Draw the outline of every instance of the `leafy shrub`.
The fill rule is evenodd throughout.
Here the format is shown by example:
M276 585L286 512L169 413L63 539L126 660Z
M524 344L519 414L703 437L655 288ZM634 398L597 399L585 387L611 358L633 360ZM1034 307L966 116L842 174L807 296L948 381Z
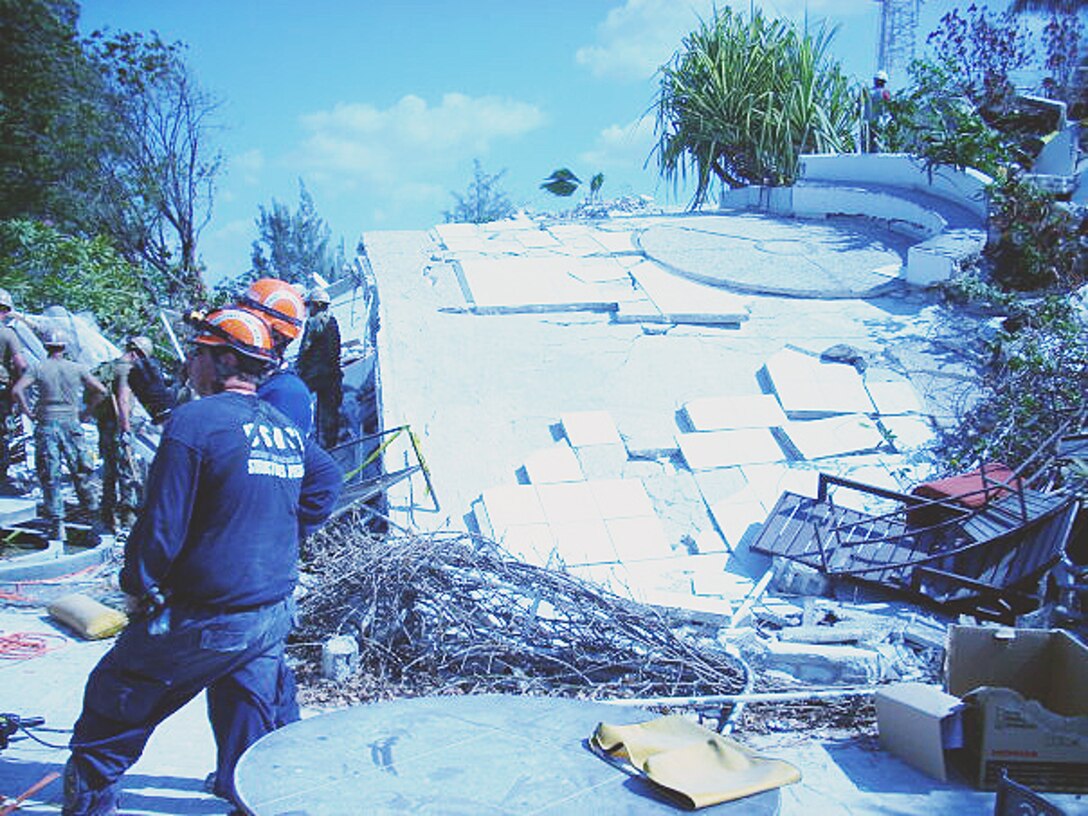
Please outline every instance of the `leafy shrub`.
M93 313L102 329L117 336L133 333L145 333L152 307L142 287L139 272L119 255L105 237L86 239L67 235L40 221L15 219L0 221L0 285L12 292L20 310L35 312L51 305L60 305L75 313L87 311Z
M986 5L970 3L964 17L956 7L941 17L939 28L929 35L927 42L934 50L938 61L951 67L958 90L987 115L1000 113L1008 106L1016 92L1010 77L1011 73L1030 64L1034 56L1027 30L1011 12L991 13Z
M737 188L749 184L790 185L799 177L801 152L847 152L853 149L858 97L838 64L829 58L832 30L800 31L796 26L755 13L748 21L725 5L686 37L674 57L659 70L659 90L655 104L657 141L653 149L662 177L676 183L690 172L697 180L692 206L703 204L714 181Z
M971 277L953 284L957 294L977 303L998 309L1009 315L988 343L989 359L980 372L981 397L961 419L959 425L947 438L942 452L951 470L961 470L980 460L1002 461L1016 468L1047 443L1067 423L1083 416L1088 404L1088 322L1084 308L1071 297L1051 294L1040 300L1028 300Z
M1054 196L1042 190L1018 174L1012 174L1006 179L993 185L990 190L990 225L999 235L987 250L995 263L994 280L1006 288L1020 290L1034 290L1052 287L1070 290L1084 283L1088 276L1088 218L1076 215L1071 208L1056 201Z
M910 67L912 82L908 88L893 95L888 104L890 119L884 130L885 143L880 147L893 152L905 152L923 159L928 169L944 164L961 169L971 167L993 176L1000 175L1011 156L1009 144L1003 136L986 122L966 96L959 92L953 63L916 60Z

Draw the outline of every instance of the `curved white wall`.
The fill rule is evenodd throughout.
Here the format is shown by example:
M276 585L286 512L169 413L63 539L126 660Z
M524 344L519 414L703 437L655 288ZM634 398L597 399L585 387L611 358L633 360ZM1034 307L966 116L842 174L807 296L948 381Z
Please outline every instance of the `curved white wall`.
M905 188L940 198L967 209L985 223L987 216L986 187L993 181L989 176L971 168L961 171L954 168L941 166L928 173L921 161L906 154L807 154L801 156L802 170L801 181L863 184Z

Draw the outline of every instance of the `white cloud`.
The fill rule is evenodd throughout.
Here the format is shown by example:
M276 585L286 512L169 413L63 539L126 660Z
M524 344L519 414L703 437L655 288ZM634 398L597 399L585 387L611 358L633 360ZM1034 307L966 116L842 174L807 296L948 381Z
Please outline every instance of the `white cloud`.
M605 19L598 27L598 43L580 48L576 53L576 61L581 65L588 67L595 76L634 79L643 79L651 76L661 64L667 61L683 38L697 23L697 13L707 17L712 4L709 0L702 0L694 5L673 0L628 0L625 4L609 11Z
M580 155L579 159L583 166L607 172L616 170L639 171L645 162L653 144L654 132L654 121L652 116L645 116L624 125L612 124L599 133L592 148Z
M687 2L672 0L627 0L624 4L609 11L604 21L598 26L596 43L579 48L575 56L577 63L586 67L596 76L636 80L648 78L672 56L686 35L696 28L699 19L710 20L715 4L714 0L691 0ZM802 21L807 10L810 21L826 17L837 19L871 13L870 4L861 0L759 0L754 6L768 16ZM747 15L749 3L745 2L724 3L718 2L717 6L731 5L735 10Z
M545 124L545 116L539 108L528 103L494 97L472 97L459 93L447 93L435 107L416 95L406 95L390 108L380 109L364 103L340 103L332 109L303 116L301 123L308 135L293 160L302 168L317 174L326 173L362 182L392 183L400 180L408 184L424 179L434 169L458 166L470 158L487 153L496 141L519 137Z

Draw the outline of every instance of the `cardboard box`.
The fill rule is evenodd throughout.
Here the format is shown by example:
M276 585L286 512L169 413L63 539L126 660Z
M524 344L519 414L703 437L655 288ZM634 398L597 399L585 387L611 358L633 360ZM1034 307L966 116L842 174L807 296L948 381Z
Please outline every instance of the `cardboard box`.
M949 631L946 670L946 690L969 704L964 711L965 742L970 758L969 770L977 787L995 790L1002 768L1007 768L1010 777L1034 790L1088 793L1088 647L1061 630L952 626Z
M874 694L880 743L882 747L914 767L942 781L948 781L950 753L963 747L963 729L961 713L965 705L960 699L943 691L939 686L913 682L890 684Z

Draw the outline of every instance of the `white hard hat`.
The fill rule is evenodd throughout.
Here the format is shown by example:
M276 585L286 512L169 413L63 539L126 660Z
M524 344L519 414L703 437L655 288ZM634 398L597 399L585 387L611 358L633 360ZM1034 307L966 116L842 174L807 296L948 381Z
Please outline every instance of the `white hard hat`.
M874 79L883 81L887 82L889 78L887 72L883 70L879 70L874 74Z

